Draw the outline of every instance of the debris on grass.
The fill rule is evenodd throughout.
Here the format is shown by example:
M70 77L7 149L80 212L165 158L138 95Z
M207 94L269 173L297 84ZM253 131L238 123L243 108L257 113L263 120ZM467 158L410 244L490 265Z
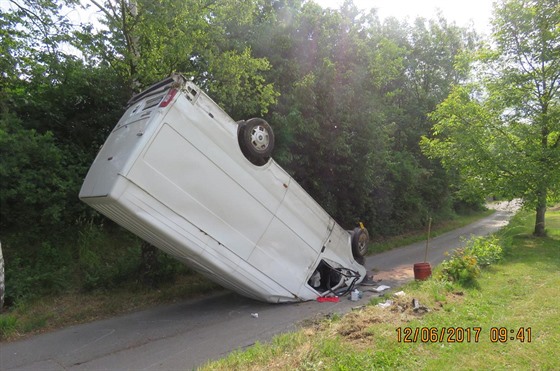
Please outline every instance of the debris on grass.
M425 307L427 306L420 305L419 300L414 298L412 301L413 311L420 314L429 312L429 308Z
M377 304L378 307L385 308L391 307L393 305L393 301L392 300L388 300L382 303Z

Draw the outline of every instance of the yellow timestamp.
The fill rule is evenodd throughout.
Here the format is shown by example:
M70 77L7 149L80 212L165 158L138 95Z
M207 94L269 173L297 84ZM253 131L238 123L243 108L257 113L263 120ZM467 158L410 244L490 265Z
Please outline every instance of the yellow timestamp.
M496 343L505 343L509 341L518 341L523 343L526 342L531 343L532 332L531 327L521 327L516 329L512 329L504 327L491 327L489 336L491 342Z
M397 335L397 341L405 343L414 343L418 342L427 343L445 342L448 343L479 342L480 336L482 329L481 327L418 327L414 328L410 327L398 328L396 329Z
M482 339L487 337L481 335L483 332L482 327L473 326L475 327L398 327L396 330L398 342L407 343L477 343ZM531 342L531 335L532 337L531 327L522 327L515 329L511 329L504 327L491 327L487 339L494 343L504 343L508 341Z

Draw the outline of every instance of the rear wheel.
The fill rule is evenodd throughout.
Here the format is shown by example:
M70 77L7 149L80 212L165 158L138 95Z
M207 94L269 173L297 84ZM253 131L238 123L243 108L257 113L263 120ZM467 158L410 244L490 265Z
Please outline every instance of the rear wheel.
M274 134L272 128L264 119L258 118L253 118L239 124L238 135L238 141L241 149L246 158L254 164L260 166L264 165L270 159L274 146Z
M369 236L367 229L358 227L353 230L351 243L353 256L355 260L359 263L363 265L365 262L365 256L368 250Z

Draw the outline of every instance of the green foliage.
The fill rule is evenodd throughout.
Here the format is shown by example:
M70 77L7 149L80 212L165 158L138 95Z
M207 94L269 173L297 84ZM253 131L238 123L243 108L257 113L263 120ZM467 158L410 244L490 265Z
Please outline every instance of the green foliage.
M477 258L477 262L480 267L484 267L498 262L503 259L504 253L503 244L500 238L494 235L487 237L475 237L470 239L467 243L466 250Z
M480 268L477 263L477 257L466 249L457 249L452 254L450 259L443 261L440 267L441 271L440 272L442 278L450 281L459 283L466 286L471 286L476 284L476 279L480 273Z
M560 17L560 8L555 1L540 0L528 2L521 0L506 0L497 4L494 11L492 44L471 56L471 64L476 66L470 79L456 86L431 115L435 123L430 138L424 137L422 141L423 150L430 157L440 159L446 168L455 173L460 197L468 198L493 194L510 199L523 198L525 205L535 207L537 214L534 234L543 235L545 231L544 216L548 200L557 200L560 195L560 91L557 87L560 83L560 31L557 21Z
M467 241L465 247L454 251L449 259L445 260L440 266L438 275L445 280L453 282L457 282L463 285L477 285L476 279L480 273L480 269L499 262L504 256L504 250L502 246L508 246L508 240L495 235L487 236L474 237Z
M373 237L391 235L425 226L429 215L436 221L451 217L460 205L479 205L481 198L473 197L460 204L454 191L465 189L462 174L447 174L437 160L428 160L418 147L419 137L428 134L431 124L426 115L450 93L452 85L465 79L467 68L455 69L456 60L473 48L474 33L449 24L443 19L417 21L412 24L391 19L381 22L374 13L364 14L349 1L338 10L326 10L312 2L297 0L271 2L256 0L206 2L177 0L121 2L110 0L90 4L100 15L101 29L90 24L72 25L60 5L79 6L77 1L14 1L0 12L0 50L2 54L0 82L0 223L6 248L7 273L12 299L30 297L36 284L38 293L65 290L65 282L75 283L79 290L96 290L145 279L154 283L172 279L182 268L164 254L157 255L157 270L141 271L143 257L137 240L124 238L123 244L115 245L113 227L76 199L81 183L97 151L118 120L131 93L178 70L191 77L237 120L264 115L275 129L277 148L274 158L341 224L349 228L364 220Z
M109 228L91 221L83 224L79 234L78 243L78 269L80 280L80 289L86 291L110 289L126 283L131 283L155 287L161 284L173 281L177 275L187 273L188 269L182 264L155 249L153 259L144 259L140 241L118 227ZM150 261L150 266L146 267L146 261Z
M78 266L81 278L81 288L86 291L98 289L108 289L133 277L136 270L140 263L140 252L138 243L132 244L128 240L127 247L116 250L112 250L116 247L111 239L111 234L103 230L103 226L90 222L85 224L79 235L78 244Z
M18 321L17 317L7 314L0 314L0 341L7 338L12 335L17 331Z
M44 295L49 295L61 293L70 287L72 282L72 263L71 252L67 249L61 248L48 242L44 242L37 246L28 246L25 255L14 251L13 244L9 239L6 244L6 303L10 305L19 301L32 299Z
M127 81L130 91L135 91L167 76L175 70L193 78L232 114L240 119L267 112L269 106L275 102L278 94L271 83L264 81L263 72L271 69L267 59L252 57L251 48L243 41L234 38L267 10L258 0L208 2L176 0L157 2L142 0L122 5L119 1L108 0L103 3L94 3L101 16L101 21L107 28L99 31L85 25L78 33L76 45L90 61L100 60L112 66L123 80Z
M431 124L425 116L448 92L452 83L464 75L454 70L453 57L470 46L472 35L442 20L419 22L412 26L392 20L382 25L374 16L362 14L349 2L337 12L326 11L309 2L300 8L297 3L282 8L278 19L269 17L267 25L257 26L260 32L255 33L254 50L256 55L266 55L274 67L269 74L282 93L271 119L278 137L278 149L274 156L335 219L349 227L359 220L365 220L373 235L392 235L409 229L423 227L428 213L437 217L448 217L453 207L447 178L437 161L429 161L419 152L418 141L421 134L427 133ZM270 41L279 47L270 50Z
M48 132L41 134L34 130L24 129L21 120L9 114L5 114L0 117L0 202L2 206L0 210L0 225L3 231L18 230L39 239L43 238L40 234L66 225L72 216L68 214L67 201L77 190L76 175L68 158L69 154L57 146L56 141L52 133Z
M276 99L279 94L274 89L273 84L267 83L261 73L272 68L266 59L262 58L257 59L252 57L250 49L246 48L241 54L233 51L224 53L210 63L209 67L220 80L210 86L208 92L212 97L222 104L223 108L233 117L244 118L254 115L259 115L266 114L270 105L276 103Z

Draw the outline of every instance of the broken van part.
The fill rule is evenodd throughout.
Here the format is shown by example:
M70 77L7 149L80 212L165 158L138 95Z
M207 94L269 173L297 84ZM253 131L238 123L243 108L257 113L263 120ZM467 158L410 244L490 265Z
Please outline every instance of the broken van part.
M271 156L274 144L274 132L264 119L254 118L237 122L230 117L197 86L179 74L174 75L153 85L130 100L125 113L110 134L90 168L79 194L81 200L135 234L216 282L245 296L268 302L292 302L348 293L365 278L366 271L362 264L368 241L367 231L363 226L349 232L336 223Z

